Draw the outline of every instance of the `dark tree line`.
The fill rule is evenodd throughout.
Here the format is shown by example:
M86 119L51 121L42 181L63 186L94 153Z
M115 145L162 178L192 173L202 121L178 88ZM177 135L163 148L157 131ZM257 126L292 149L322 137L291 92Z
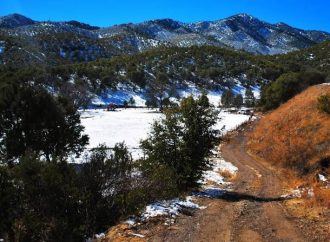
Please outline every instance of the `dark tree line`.
M261 98L260 103L264 110L270 110L276 108L307 88L307 87L325 82L327 77L322 73L317 71L310 70L305 72L292 72L281 75L276 81L270 83L262 88L261 94Z

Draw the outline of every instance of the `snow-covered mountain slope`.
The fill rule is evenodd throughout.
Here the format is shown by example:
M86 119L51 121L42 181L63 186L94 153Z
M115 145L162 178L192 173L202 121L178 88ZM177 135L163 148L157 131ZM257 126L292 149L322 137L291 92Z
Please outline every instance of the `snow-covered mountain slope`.
M95 95L91 102L91 104L98 106L98 105L102 105L115 104L120 106L127 102L132 98L134 99L135 103L134 105L138 107L146 107L146 102L148 98L146 94L146 90L140 89L141 90L134 89L130 86L120 85L114 89L109 89L102 95ZM182 98L190 96L197 98L205 92L211 104L217 107L221 104L221 97L223 93L223 90L219 90L211 89L207 90L197 86L191 82L183 88L183 87L176 89L177 94L176 97L170 97L171 102L179 103ZM236 79L236 83L230 88L233 92L236 95L241 94L244 99L247 87L242 86L240 81ZM255 98L260 99L260 87L257 85L250 87L254 94ZM164 96L168 95L167 91ZM224 89L230 89L228 88L224 88Z
M307 31L294 28L283 23L272 24L267 23L247 14L239 14L225 19L214 21L205 21L193 23L184 23L169 19L154 20L136 24L125 24L104 28L97 27L75 21L61 22L43 22L35 21L18 14L0 17L0 41L8 42L8 38L14 39L15 45L12 47L27 49L34 49L33 54L38 56L41 52L46 56L41 62L57 63L95 60L101 58L107 58L124 54L131 54L161 46L174 46L183 47L208 45L239 49L258 54L275 54L284 53L308 47L326 40L330 40L330 34L322 31ZM2 63L10 63L12 48L8 48L2 56ZM32 62L38 62L32 55L27 52L20 55L29 55L29 57L21 57Z
M0 28L14 28L22 26L35 24L36 22L31 19L21 15L17 14L13 14L1 17L0 18Z

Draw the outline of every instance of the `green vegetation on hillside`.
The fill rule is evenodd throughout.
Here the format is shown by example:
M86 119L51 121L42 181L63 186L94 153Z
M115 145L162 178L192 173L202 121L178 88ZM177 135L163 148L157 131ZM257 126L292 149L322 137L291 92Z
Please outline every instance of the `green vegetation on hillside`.
M318 99L318 109L321 111L330 115L330 94L324 94L326 95L321 95Z
M292 72L283 74L277 79L273 82L266 86L262 90L260 104L265 108L263 109L268 110L276 108L281 104L286 102L294 96L307 88L307 87L325 82L325 75L319 72L315 71L309 71L307 72Z

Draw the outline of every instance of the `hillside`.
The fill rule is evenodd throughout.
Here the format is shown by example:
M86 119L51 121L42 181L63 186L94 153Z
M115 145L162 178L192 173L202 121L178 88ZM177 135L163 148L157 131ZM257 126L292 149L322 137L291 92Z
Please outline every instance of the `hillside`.
M154 92L160 93L165 97L181 97L190 94L199 94L204 90L212 92L217 98L216 104L218 104L220 95L224 89L232 89L237 93L244 93L246 87L252 87L258 93L258 86L267 81L262 78L263 68L259 68L258 61L253 55L243 52L239 52L221 48L204 46L185 48L174 47L168 48L160 48L129 56L123 56L115 57L109 60L103 59L85 63L78 63L70 65L61 65L53 67L39 67L12 69L4 69L0 78L4 82L11 81L16 83L21 81L28 82L32 81L36 84L41 84L56 93L62 92L65 96L70 92L80 93L80 98L89 95L94 99L94 104L101 104L113 102L121 105L132 97L139 101L138 105L145 104L147 93ZM159 76L163 76L163 81L159 80Z
M0 82L31 82L42 85L53 92L80 98L85 100L92 98L94 104L104 104L113 102L121 105L132 97L136 100L138 105L145 104L146 96L151 89L162 89L164 97L181 97L190 94L199 94L204 90L210 93L209 98L215 97L217 105L222 91L226 89L231 89L236 93L244 94L246 87L252 87L257 95L261 87L276 79L284 73L297 72L314 69L323 73L328 76L330 42L327 41L307 49L283 55L267 56L257 56L248 53L222 48L209 46L177 47L160 47L137 54L117 56L110 59L102 59L87 62L52 66L38 65L25 68L19 67L22 58L27 56L14 55L11 59L16 67L1 66ZM160 75L165 76L162 86L156 80ZM2 50L0 41L0 52Z
M204 21L192 23L184 23L170 19L157 19L135 24L124 24L103 28L74 21L55 22L51 21L35 21L19 14L0 17L0 63L8 65L55 64L62 64L95 60L101 58L109 58L121 55L133 54L160 47L176 47L209 46L221 47L238 50L243 50L255 54L270 55L281 54L303 49L330 39L330 34L322 31L301 30L282 23L271 24L247 14L238 14L224 19L213 21Z
M274 165L289 168L296 172L299 176L303 176L315 174L323 172L329 174L330 141L329 143L330 131L330 116L319 111L317 107L317 98L321 95L330 93L330 84L320 84L322 85L312 86L286 103L281 106L277 109L261 118L250 137L249 148L254 154L264 159Z
M330 61L330 41L325 41L325 42L315 45L309 48L298 51L291 52L285 55L278 55L269 57L265 57L265 58L278 63L284 66L289 66L293 69L299 70L300 67L306 68L311 68L316 69L320 71L329 73ZM297 66L298 63L301 67Z

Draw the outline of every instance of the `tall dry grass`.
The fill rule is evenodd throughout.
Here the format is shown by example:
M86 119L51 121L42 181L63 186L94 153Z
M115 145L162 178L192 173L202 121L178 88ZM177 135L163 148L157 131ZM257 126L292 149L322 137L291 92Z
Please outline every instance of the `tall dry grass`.
M254 131L250 134L249 141L249 149L255 154L275 165L279 165L285 167L289 167L301 174L306 173L317 166L317 162L321 159L330 155L330 116L317 110L317 100L319 96L330 92L330 85L317 85L310 88L295 97L288 102L261 119Z
M249 136L248 148L252 154L258 156L268 162L275 166L281 167L287 170L288 178L296 183L304 184L314 188L315 198L312 199L312 203L323 206L330 207L330 189L326 189L319 186L315 180L318 173L322 173L330 175L330 167L321 160L326 158L330 159L330 116L320 111L317 107L317 100L319 96L330 93L330 85L317 85L309 88L289 101L270 113L266 114L259 122Z

